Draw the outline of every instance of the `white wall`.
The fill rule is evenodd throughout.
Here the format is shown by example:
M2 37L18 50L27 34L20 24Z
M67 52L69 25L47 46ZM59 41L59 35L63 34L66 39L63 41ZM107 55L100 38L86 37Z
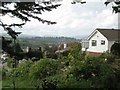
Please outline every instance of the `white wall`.
M97 52L104 52L108 50L108 42L107 38L102 35L98 30L90 39L89 42L89 49L86 51ZM92 40L97 40L97 46L92 46ZM105 40L105 45L101 45L101 40Z

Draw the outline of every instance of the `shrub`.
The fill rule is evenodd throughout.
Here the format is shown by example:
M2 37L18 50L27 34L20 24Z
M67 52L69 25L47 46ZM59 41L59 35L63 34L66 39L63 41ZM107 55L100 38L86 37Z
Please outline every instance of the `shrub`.
M49 59L45 58L47 59L42 59L39 61L35 62L35 65L34 63L30 69L30 73L29 74L30 76L35 78L37 79L40 78L38 79L44 78L48 76L50 76L55 75L57 68L58 64L57 66L57 61L53 59Z
M58 88L90 88L90 84L91 84L90 80L81 79L80 81L77 81L76 78L73 76L72 75L67 75L67 76L65 75L65 76L61 76L62 78L59 78L57 79L58 83L57 83L57 86ZM65 76L66 76L66 77Z
M110 63L110 64L115 62L115 55L114 55L111 53L107 55L107 62Z
M57 54L53 53L49 53L45 56L47 56L47 58L57 59L58 58Z
M5 70L3 66L2 71L2 79L5 79L6 77L7 70L6 69ZM0 68L1 68L1 67L0 66ZM1 73L1 72L0 71L0 73Z
M111 48L111 52L115 55L120 56L120 43L114 43Z
M12 70L8 72L8 75L7 73L8 78L13 77L23 77L27 75L28 75L29 71L30 68L33 63L31 60L27 60L29 61L22 60L22 62L16 67L18 68L13 68Z
M63 57L64 56L68 56L68 55L70 51L68 50L65 51L61 53Z
M14 58L10 58L10 57L6 59L7 63L7 66L11 68L13 68L14 62Z
M42 86L43 90L45 88L57 88L57 83L58 83L57 79L53 77L48 77L50 78L44 79L42 81Z
M30 50L27 54L26 52L27 57L31 59L31 58L35 57L41 59L39 58L43 58L43 54L42 51L38 50Z
M110 65L101 58L97 57L87 57L86 60L76 61L77 62L73 64L71 69L68 69L70 70L66 73L69 73L66 75L73 75L73 76L77 82L78 81L84 80L87 81L85 80L90 80L91 83L92 81L92 83L90 87L98 88L101 87L101 88L106 87L104 88L116 87L117 83L117 79L114 72L114 68L110 67L112 66ZM112 82L114 83L111 83Z

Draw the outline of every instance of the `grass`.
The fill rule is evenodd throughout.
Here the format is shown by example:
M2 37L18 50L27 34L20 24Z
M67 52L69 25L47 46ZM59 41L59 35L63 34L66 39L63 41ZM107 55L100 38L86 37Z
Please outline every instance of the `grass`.
M18 77L16 78L6 79L2 81L3 85L2 83L2 88L14 88L13 81L15 81L15 87L18 88L35 88L35 86L31 84L32 82L32 80L26 78L26 80L24 76L24 78L20 78Z
M3 85L2 83L2 88L6 88L4 89L10 88L14 88L13 81L15 81L15 87L18 88L25 88L34 89L38 86L40 87L38 88L42 88L42 81L43 79L47 79L48 81L48 79L53 77L53 76L46 77L46 78L35 80L37 79L30 78L27 76L23 76L25 77L16 77L8 79L5 79L2 81ZM60 78L58 79L63 78L65 77L65 73L61 73L63 74L56 74L54 77L55 78Z

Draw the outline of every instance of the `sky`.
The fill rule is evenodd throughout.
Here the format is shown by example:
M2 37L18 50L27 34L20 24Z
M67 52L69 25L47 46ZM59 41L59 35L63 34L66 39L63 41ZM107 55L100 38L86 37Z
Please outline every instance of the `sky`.
M118 28L118 14L113 13L112 10L112 4L109 4L107 7L104 3L105 0L84 0L88 3L84 4L71 4L72 0L62 0L64 1L60 2L62 5L56 9L55 9L50 12L43 12L43 14L39 16L44 19L53 21L57 22L57 24L51 25L43 24L37 20L31 19L31 22L27 22L27 24L23 26L23 28L22 29L16 28L14 28L14 30L19 31L21 31L23 35L24 34L38 36L56 36L73 37L78 38L85 37L89 35L97 28ZM10 23L15 21L16 22L20 23L22 21L15 18L11 18L8 16L7 16L0 18L6 23ZM4 33L3 28L0 27L0 28L3 34Z

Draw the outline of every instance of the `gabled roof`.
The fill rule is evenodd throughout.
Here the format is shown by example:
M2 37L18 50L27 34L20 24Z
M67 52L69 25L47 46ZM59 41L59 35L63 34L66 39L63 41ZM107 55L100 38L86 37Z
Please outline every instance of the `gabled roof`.
M103 35L110 41L120 41L120 29L105 29L97 28L88 38L88 40L98 31Z
M105 36L108 40L113 41L111 40L119 41L120 39L120 29L101 29L97 28L98 31Z

